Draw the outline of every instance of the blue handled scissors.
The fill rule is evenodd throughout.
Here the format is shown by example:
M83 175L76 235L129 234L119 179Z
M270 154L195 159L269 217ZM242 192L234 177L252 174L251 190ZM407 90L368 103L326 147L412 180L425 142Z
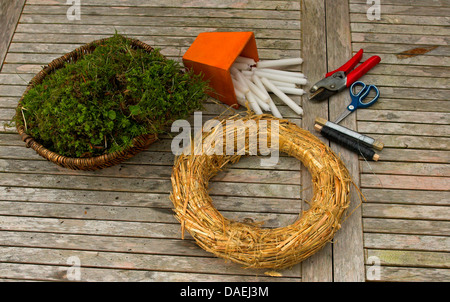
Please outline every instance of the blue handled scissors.
M345 111L336 119L335 123L337 124L347 117L350 114L359 108L366 108L374 104L378 99L380 95L379 89L374 85L367 85L361 81L357 81L351 85L350 89L350 93L352 101L347 107ZM364 98L365 100L372 89L376 92L376 96L368 102L363 102ZM362 86L361 90L357 94L354 90L355 86Z

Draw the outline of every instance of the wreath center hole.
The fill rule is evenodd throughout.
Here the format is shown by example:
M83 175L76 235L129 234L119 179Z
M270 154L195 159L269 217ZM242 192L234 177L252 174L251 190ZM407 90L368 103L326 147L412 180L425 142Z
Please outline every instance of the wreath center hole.
M298 219L302 209L305 210L305 204L302 205L301 194L302 189L301 180L301 169L307 169L297 159L282 153L276 166L272 167L261 167L259 163L262 156L244 156L236 163L227 165L225 169L210 179L209 183L210 195L213 200L214 206L227 219L243 223L255 224L263 228L271 228L284 227L293 223Z

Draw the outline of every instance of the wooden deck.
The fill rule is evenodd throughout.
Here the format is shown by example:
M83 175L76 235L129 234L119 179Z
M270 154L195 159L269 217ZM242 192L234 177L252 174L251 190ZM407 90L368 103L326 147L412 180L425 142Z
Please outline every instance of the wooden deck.
M358 49L365 49L365 59L377 53L383 61L361 80L380 87L381 97L377 104L349 116L342 124L382 140L386 146L380 153L380 162L369 162L336 145L330 145L340 154L367 200L361 206L355 189L350 210L354 210L333 241L317 254L291 269L280 271L281 277L274 278L265 274L266 270L250 270L214 257L195 245L192 239L181 240L180 226L173 217L169 198L171 169L174 157L170 150L170 137L164 137L144 152L120 165L95 172L83 172L64 169L46 161L25 147L13 128L0 128L0 278L7 280L35 280L54 281L67 280L74 258L80 260L82 281L386 281L450 281L450 104L448 99L450 62L449 33L450 0L381 0L381 20L368 20L366 13L369 7L364 0L241 1L235 0L207 1L81 0L81 20L68 21L66 14L69 7L64 0L2 1L1 28L8 29L0 34L0 122L9 121L28 82L43 65L85 43L120 32L160 48L166 56L179 60L198 34L207 31L254 31L261 59L302 56L305 61L301 69L313 83L348 60ZM256 158L245 158L214 178L210 186L216 207L227 217L239 220L249 218L264 222L267 227L288 225L296 219L311 195L309 174L297 160L284 156L275 168L260 167ZM333 120L349 102L349 95L344 92L325 102L313 104L305 98L297 100L306 112L302 120L279 102L281 114L313 132L313 120L319 116ZM209 101L203 114L204 120L222 113L225 107ZM400 54L416 48L426 49L420 55Z

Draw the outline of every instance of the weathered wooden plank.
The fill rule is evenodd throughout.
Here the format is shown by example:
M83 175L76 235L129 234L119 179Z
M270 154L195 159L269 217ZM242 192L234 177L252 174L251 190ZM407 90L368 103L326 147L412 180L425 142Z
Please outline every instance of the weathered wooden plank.
M437 66L442 66L446 67L450 66L450 61L449 57L443 56L432 55L422 56L412 56L410 57L398 56L398 54L388 54L372 53L366 52L363 56L363 60L364 60L374 55L378 55L381 57L383 64L403 65L407 65L432 66L432 67Z
M103 231L104 232L108 230L113 231L108 225L112 226L116 223L126 224L130 224L130 222L120 222L110 221L106 222L87 220L74 220L70 219L61 220L45 218L46 219L39 219L31 220L34 218L24 217L20 218L14 217L2 217L0 221L1 221L3 229L11 229L9 224L10 220L16 220L16 223L12 224L14 229L20 229L22 223L27 223L39 222L41 225L40 230L45 229L48 231L52 229L52 226L58 228L60 232L67 229L69 233L79 233L83 229L85 224L91 224L95 229L96 235L104 226ZM205 273L212 272L211 268L207 269L210 265L217 267L225 264L230 270L235 270L234 274L243 269L230 262L227 263L220 259L212 258L208 257L208 258L199 259L200 262L205 263L209 261L214 262L204 267L206 269ZM283 271L283 274L294 276L299 274L299 266ZM181 261L187 263L194 270L201 269L202 264L195 264L195 261L189 261ZM42 263L41 261L45 259L48 255L55 250L47 250L47 255L43 254L41 260L36 259L36 263ZM143 229L150 224L139 223L134 223L136 228ZM172 256L161 256L157 262L162 261L165 257L169 262L171 258L176 262ZM164 236L168 236L167 231L171 225L166 225L166 227L161 227L159 228L167 232ZM153 234L147 233L150 236L143 236L146 237L152 237L158 234L153 232ZM123 224L118 231L122 232L125 229ZM248 274L254 274L256 271L251 272L247 269ZM187 267L181 271L191 271ZM154 227L158 228L158 224L151 224ZM55 225L56 221L59 221L60 226ZM8 262L15 261L9 257ZM22 253L17 257L23 257L24 253ZM225 273L227 269L223 267L224 271L221 273ZM181 263L178 263L180 269L182 267ZM172 225L179 228L178 223L177 225ZM78 228L78 232L74 230ZM129 234L126 236L134 236ZM158 269L161 269L165 270L162 267ZM116 225L117 228L120 225ZM164 234L161 231L160 234ZM37 231L38 229L33 230Z
M406 51L410 51L414 49L421 50L424 52L417 52L416 56L420 55L429 56L448 56L450 53L450 46L442 46L435 45L432 47L422 47L412 44L403 44L385 43L381 44L375 43L353 42L352 45L355 52L363 48L365 52L372 53L400 54Z
M450 20L448 17L438 16L420 16L420 17L412 15L408 15L390 14L383 12L380 17L382 18L376 22L378 23L393 24L400 24L423 25L434 25L441 26L450 25ZM374 21L368 20L366 13L350 13L351 22L368 23Z
M301 2L302 7L301 12L302 28L308 28L308 31L302 30L302 56L305 60L302 66L303 72L313 81L322 77L327 72L326 35L325 1L306 0ZM332 249L331 245L327 245L321 250L302 262L302 280L307 282L316 281L333 281L332 268ZM318 103L303 101L303 110L310 113L302 118L302 128L312 131L316 115L321 114L322 117L328 113L328 102ZM311 175L304 168L302 171L302 185L304 189L302 192L302 200L311 200L313 195ZM305 210L310 206L303 202L302 206Z
M42 217L64 219L82 219L116 221L148 222L157 223L177 223L170 208L171 202L167 197L167 205L163 208L135 207L117 206L82 204L50 203L44 203L16 201L10 202L0 201L0 215L8 215L34 217ZM252 221L261 223L262 227L269 228L283 227L292 224L298 218L298 214L286 214L247 212L232 212L227 209L221 212L225 218L235 221Z
M450 206L439 206L417 205L393 204L369 203L364 203L362 207L363 211L363 217L368 217L407 219L418 219L441 220L450 220Z
M392 203L413 204L441 205L450 205L450 197L448 192L442 191L426 191L408 190L384 189L379 189L363 188L362 191L368 202Z
M32 63L36 63L47 64L52 60L54 56L58 57L72 51L83 44L48 44L26 43L13 43L8 54L11 54L8 62L13 63L27 63L27 58L31 57ZM153 44L152 46L159 49L164 56L171 57L176 57L185 53L188 48L187 46L163 46ZM281 51L272 49L269 53L272 55L280 55ZM264 55L265 50L263 49L260 54ZM45 63L43 60L51 60ZM35 57L35 54L41 54L39 55Z
M433 89L432 92L434 93L430 93L430 89L411 87L392 87L384 86L381 91L383 98L394 99L402 99L425 100L447 100L448 90L446 89ZM364 80L364 78L361 79Z
M373 232L376 233L408 234L419 235L426 235L447 236L450 230L450 223L446 221L423 220L413 219L402 219L380 218L368 218L363 218L364 225L364 229L365 233Z
M450 133L450 125L417 124L411 123L403 123L381 122L370 122L360 121L358 124L358 131L364 133L390 134L411 135L433 136L442 137L448 137Z
M0 32L0 71L2 68L3 62L9 46L12 37L16 28L17 23L21 14L25 1L26 0L13 1L15 0L5 0L0 3L0 28L2 29Z
M187 18L183 15L170 17L166 16L133 16L133 17L122 15L111 16L85 15L83 12L83 17L76 24L95 25L135 26L170 27L199 27L207 25L209 27L232 28L239 28L251 26L254 29L260 28L281 29L300 29L300 19L283 19L275 20L271 19L269 23L264 19L229 18L225 17L219 18L215 17L211 18L203 18L199 16L192 18ZM46 14L42 14L22 15L20 19L20 24L64 24L68 23L66 13L59 15L54 15L50 16Z
M396 75L382 75L378 74L376 75L368 74L363 78L366 83L370 83L375 85L384 87L388 86L405 87L430 88L431 89L437 88L442 89L448 89L448 78L438 77L423 77Z
M80 259L82 266L116 269L136 269L164 271L176 271L198 273L240 274L248 275L263 274L265 270L246 270L238 266L231 262L226 262L222 259L202 257L171 256L161 255L118 253L111 253L99 251L78 251L61 249L59 250L51 249L29 248L5 247L0 247L0 258L1 262L18 263L24 262L51 265L63 265L67 263L67 259L72 256L76 256ZM298 277L299 270L298 266L291 269L282 270L283 276Z
M42 218L34 217L26 217L0 216L0 225L2 230L17 231L28 231L73 234L116 236L145 237L146 238L162 238L177 239L181 238L181 230L179 224L157 223L118 221L87 220L73 219ZM192 238L187 234L185 234L186 238Z
M394 234L371 233L367 232L364 235L364 244L365 248L388 249L402 249L406 250L429 251L435 251L450 252L450 238L447 236L436 236L416 235Z
M18 43L59 44L77 44L81 45L96 40L109 37L111 33L97 34L78 34L74 33L58 34L58 33L42 35L37 35L25 33L16 33L13 38L13 43ZM150 45L161 48L166 46L179 47L185 47L191 44L195 39L195 37L172 36L137 35L132 35L131 37L138 39ZM301 44L299 40L284 39L278 38L268 39L258 38L256 42L257 44L258 50L263 49L270 49L274 50L283 49L299 49Z
M82 190L43 188L5 187L0 187L1 196L1 200L8 201L51 203L78 204L119 207L151 207L155 208L168 209L172 208L172 204L169 199L169 193L147 193L125 192ZM247 196L240 197L232 196L219 196L211 193L210 195L213 199L214 205L219 211L238 212L287 213L296 214L300 213L300 201L293 199L269 198L259 198Z
M450 253L434 252L412 251L390 250L386 250L366 249L366 259L373 256L379 258L381 262L381 265L390 266L404 266L440 268L450 268Z
M442 66L428 66L416 65L418 66L410 65L386 64L380 63L376 68L371 70L370 73L372 75L379 74L381 75L386 74L393 75L425 77L435 77L448 78L448 67Z
M169 192L165 193L120 192L108 191L86 190L60 189L54 188L14 187L0 186L1 196L1 200L8 201L40 202L57 203L63 202L67 204L88 204L118 206L141 207L153 207L168 208L172 206L169 200ZM234 203L233 199L226 200L232 209ZM245 199L241 199L244 204ZM220 200L218 196L216 199Z
M76 175L110 177L132 178L153 179L164 178L169 179L172 171L167 169L167 166L145 165L129 165L125 163L94 172L65 169L53 164L52 165L45 161L15 160L8 160L0 159L0 169L2 172L33 173L57 175ZM231 165L230 168L220 172L213 179L213 181L255 183L299 184L300 180L300 171L286 171L266 170L244 169L234 169Z
M379 153L383 160L389 161L393 161L418 162L443 163L448 163L449 161L448 151L434 150L407 149L385 148Z
M32 79L33 75L27 74L9 74L3 73L1 74L0 75L0 82L1 84L10 85L27 85L31 79Z
M443 190L447 191L450 187L450 178L448 177L417 176L394 175L380 174L375 175L371 174L361 174L361 187L380 188L405 189L428 190Z
M412 101L407 99L385 98L384 95L376 103L371 106L371 109L382 110L398 110L402 111L406 109L409 111L416 111L439 112L446 112L450 111L450 102L437 100L416 100ZM358 117L358 111L357 114Z
M416 34L421 35L446 36L450 34L450 28L443 26L433 26L410 24L406 25L400 24L396 24L393 26L390 24L384 24L376 22L372 22L370 23L351 23L351 27L352 33L360 32L365 33L365 32L376 33L381 33L386 34L390 33L401 34Z
M401 5L422 6L450 6L450 4L449 0L434 0L424 1L404 0L383 0L383 5ZM350 0L350 3L356 3L363 4L367 7L371 6L370 2L368 5L367 1L361 0Z
M361 208L357 207L360 202L357 194L350 194L350 208L352 215L345 220L340 231L336 234L333 246L333 280L338 282L347 281L364 281L363 229L361 215ZM326 1L327 54L328 64L328 71L334 70L339 67L351 57L352 53L351 42L351 34L349 14L349 5L347 1ZM359 168L358 155L350 151L335 143L331 143L331 147L340 154L340 156L349 171L354 182L358 185L360 181L359 176ZM332 121L343 111L350 101L349 93L338 94L330 98L329 109L329 114ZM345 118L341 125L354 129L356 126L356 115Z
M63 249L93 251L116 252L125 252L147 254L167 254L169 250L171 255L198 256L208 257L212 255L196 245L194 240L188 239L183 240L179 239L146 238L134 237L103 236L93 235L66 234L56 233L1 231L0 241L0 245L5 246L28 247Z
M296 1L246 1L244 2L232 0L224 0L222 1L201 2L193 1L183 3L182 8L191 8L195 7L208 8L240 8L244 7L247 9L259 9L282 10L294 10L298 11L300 8L300 4ZM175 0L168 0L164 2L151 2L143 0L130 0L125 3L121 0L92 0L82 5L93 6L101 6L126 7L130 6L145 7L179 7L180 3ZM66 6L66 0L28 0L26 4L35 5L61 5Z
M166 272L142 270L106 269L83 267L81 270L81 281L88 282L183 282L187 280L195 280L198 282L267 282L291 282L300 281L300 278L276 278L265 276L219 275L215 274L172 272ZM38 281L68 281L67 275L69 266L40 265L32 264L0 263L0 275L4 278Z
M15 97L20 97L23 93L25 90L26 86L10 85L1 85L0 83L0 96Z
M383 143L385 147L392 148L409 148L411 149L418 148L420 149L425 148L429 150L450 150L450 139L445 137L436 137L418 136L396 135L382 135L378 134L372 136L379 140Z
M430 35L426 36L409 34L403 34L381 33L362 32L360 33L356 32L352 34L352 41L355 42L385 43L392 43L393 40L398 44L410 44L421 45L439 45L448 46L450 39L450 37L446 36L434 36Z
M96 176L50 175L38 174L0 173L0 180L4 186L14 186L19 185L24 186L46 188L60 188L89 190L90 189L110 191L120 191L147 192L163 193L171 191L171 182L167 179L151 179L129 178L115 178ZM298 185L266 184L262 184L250 183L246 184L240 183L229 183L211 182L209 188L214 194L219 195L245 196L264 197L300 198Z
M284 11L286 10L248 9L235 7L231 9L225 9L214 7L206 7L202 6L189 8L190 7L159 7L143 6L139 7L131 6L83 6L82 12L83 16L125 16L172 17L177 17L181 15L187 19L190 17L203 18L229 18L264 19L277 20L281 19L288 20L300 20L300 12L297 10ZM38 14L55 15L66 15L68 6L59 5L34 5L27 3L24 8L23 15L34 15Z
M128 160L127 163L136 164L143 164L168 165L166 166L173 165L174 155L170 156L170 153L160 152L155 152L145 151ZM42 160L46 160L39 156L34 150L26 148L23 144L20 146L12 146L4 147L0 148L0 158L9 159L23 159Z
M368 121L391 122L414 123L441 124L450 124L450 112L429 112L419 111L421 112L413 111L397 111L375 110L368 108L364 110L359 110L357 115L358 121Z
M0 173L0 178L3 185L8 186L15 186L17 185L24 186L49 188L87 189L122 191L151 192L158 192L162 193L170 191L171 186L170 181L165 179L116 178L106 177L101 177L94 174L90 176L64 175L25 174L13 173Z
M84 43L42 43L32 42L34 43L12 42L9 51L11 53L35 53L56 54L60 54L62 55L75 49ZM292 47L284 49L265 48L264 46L259 47L257 42L258 52L261 58L278 58L291 56L292 57L297 55L299 47ZM188 46L182 45L160 45L152 43L146 43L153 47L160 49L161 53L167 56L174 57L183 55L188 48ZM288 46L292 43L286 42ZM268 43L265 43L269 46L272 46ZM93 39L89 41L95 40Z
M383 4L382 7L383 14L407 15L412 16L439 16L448 17L450 14L450 7L441 7L438 9L432 6L423 6L403 5L387 5ZM354 4L350 4L350 13L366 13L369 7L368 5Z
M12 73L22 73L20 74L26 73L35 74L39 72L42 68L44 66L33 64L12 64L4 63L2 71L5 73L11 74Z
M449 165L445 164L421 163L395 162L388 162L381 161L377 162L372 162L368 164L361 163L361 173L374 174L385 174L408 175L433 176L450 176L450 169Z
M10 97L0 97L0 108L13 108L17 107L18 101L19 100L18 98Z
M25 33L45 34L50 33L55 33L106 34L113 35L116 29L120 34L129 35L171 35L178 36L180 31L179 27L170 26L166 27L151 27L129 26L95 25L61 24L41 24L39 27L32 24L19 24L17 27L16 32ZM230 31L254 31L256 38L271 38L296 39L300 34L299 28L291 30L279 29L254 29L251 27L245 27L239 28L230 29ZM196 37L200 32L218 31L222 29L219 27L187 27L183 29L183 36L192 37Z
M391 282L397 281L404 282L448 282L450 279L450 274L448 269L430 268L413 268L381 266L380 269L380 281Z

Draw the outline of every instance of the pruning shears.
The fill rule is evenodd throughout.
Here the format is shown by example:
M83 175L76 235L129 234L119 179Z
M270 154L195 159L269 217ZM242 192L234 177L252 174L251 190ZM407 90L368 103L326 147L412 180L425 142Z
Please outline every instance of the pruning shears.
M356 68L352 69L361 61L363 54L363 49L361 49L347 62L339 68L326 74L324 78L311 87L309 99L316 101L322 101L343 90L344 89L349 87L381 61L380 56L372 56Z

